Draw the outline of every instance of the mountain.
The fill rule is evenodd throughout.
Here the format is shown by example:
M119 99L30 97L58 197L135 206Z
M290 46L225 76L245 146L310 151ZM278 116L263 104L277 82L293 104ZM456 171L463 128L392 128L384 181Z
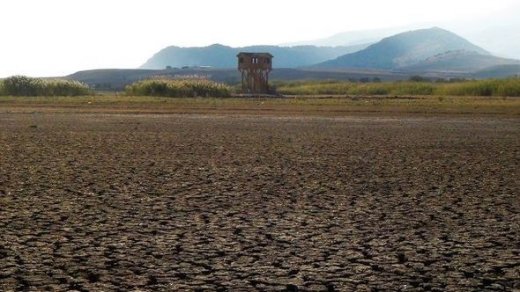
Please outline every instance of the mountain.
M504 78L516 76L514 77L520 77L520 64L510 64L508 65L500 65L491 67L481 70L478 71L473 74L473 77L481 79L486 78Z
M365 30L349 31L338 33L328 37L324 38L288 43L283 44L280 46L299 46L303 45L322 46L350 46L362 44L372 44L377 42L384 38L401 32L410 29L409 27L394 27L390 28Z
M127 85L138 80L159 76L170 78L204 78L235 85L240 82L240 75L236 68L236 55L241 51L267 51L274 55L274 70L270 76L270 80L368 80L372 79L389 80L406 80L412 75L419 75L432 78L500 78L520 75L520 61L496 57L479 47L451 32L436 27L405 32L384 39L372 45L333 47L299 46L291 47L269 46L255 46L234 48L217 44L205 47L184 48L172 46L159 51L139 69L108 69L81 71L66 77L84 82L99 90L122 90Z
M473 43L484 48L488 51L497 56L508 58L520 59L520 19L519 15L520 7L520 1L515 0L510 3L508 10L500 9L494 9L490 6L491 9L485 14L465 19L454 19L448 22L443 23L442 26L465 37Z
M427 72L447 72L460 73L480 71L490 67L515 64L520 64L520 61L517 60L501 58L490 55L485 55L472 51L459 50L457 51L449 51L426 59L413 65L407 67L403 67L400 69L404 71Z
M362 45L336 47L297 46L291 47L269 46L254 46L235 48L218 44L204 47L181 47L171 46L161 50L140 67L143 69L163 69L168 66L173 67L183 67L187 66L191 67L204 66L219 68L235 68L237 64L236 56L239 52L244 51L269 52L274 55L273 66L277 68L293 68L315 64L366 48L368 45Z
M314 66L321 68L374 68L391 70L395 70L416 64L436 55L451 51L461 51L474 52L483 55L490 55L487 51L448 31L440 28L434 27L434 28L411 31L398 34L384 39L360 51L344 55L332 60L321 63Z

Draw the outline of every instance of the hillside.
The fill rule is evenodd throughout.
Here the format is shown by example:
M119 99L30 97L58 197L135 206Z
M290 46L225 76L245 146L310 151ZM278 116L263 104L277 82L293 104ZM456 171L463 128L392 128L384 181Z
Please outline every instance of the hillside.
M156 76L165 76L169 78L204 78L235 85L241 80L236 67L236 55L241 51L266 51L274 55L274 70L270 76L270 80L368 80L376 78L382 80L406 80L412 75L419 75L430 78L499 78L520 74L520 61L496 57L481 48L450 32L439 28L432 28L401 33L384 39L370 46L365 45L337 47L297 46L293 47L267 46L255 46L236 48L216 44L212 46L184 48L171 46L161 50L151 58L139 69L131 70L107 69L82 71L72 74L68 78L84 82L99 90L120 90L132 82Z
M140 67L143 69L163 69L169 66L173 67L198 66L208 66L218 68L235 68L237 64L236 56L239 52L244 51L269 52L275 56L273 63L274 67L279 68L294 68L303 66L307 66L335 58L342 55L358 51L367 47L367 45L363 45L332 47L300 46L289 47L269 46L254 46L235 48L218 44L204 47L181 47L171 46L161 50Z
M372 45L365 49L360 51L344 55L332 60L324 62L314 66L321 68L375 68L393 70L414 65L434 56L450 51L461 51L474 52L483 55L489 55L488 52L451 32L436 27L434 28L417 30L401 33L384 39L377 43Z
M509 64L507 65L500 65L487 68L478 71L473 74L473 77L481 79L482 78L505 78L514 76L519 77L520 77L520 64Z
M80 71L65 77L66 78L82 82L87 84L91 87L98 90L122 90L127 85L139 80L147 79L159 76L164 76L170 78L192 78L196 77L230 83L237 82L238 78L238 74L236 70L230 69L177 69L165 70L137 69L101 69Z
M428 72L453 72L457 73L472 72L483 70L487 68L505 65L520 64L520 61L516 60L501 58L490 55L484 55L471 51L450 51L445 53L439 54L411 66L400 68L405 71Z
M372 44L377 42L381 40L386 37L391 36L396 34L411 29L404 27L394 27L392 28L364 30L347 31L338 33L328 37L324 38L294 42L283 44L281 45L286 46L299 46L303 45L320 46L350 46L360 44Z
M190 78L197 77L226 83L231 85L238 84L240 80L239 72L235 69L197 68L189 68L185 69L152 70L142 69L104 69L80 71L65 77L85 83L97 90L122 90L127 85L139 80L160 76L171 78ZM278 69L274 69L270 76L271 81L282 80L286 81L293 80L354 80L378 78L382 80L403 80L408 78L408 75L382 70L368 70L364 69L347 71L331 70L310 70L290 68L282 68Z

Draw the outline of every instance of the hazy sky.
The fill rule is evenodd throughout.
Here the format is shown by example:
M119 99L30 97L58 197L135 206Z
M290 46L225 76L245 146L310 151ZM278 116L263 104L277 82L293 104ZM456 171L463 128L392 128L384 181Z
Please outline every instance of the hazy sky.
M105 0L1 0L0 5L0 77L18 74L34 76L56 76L69 74L79 70L99 68L134 68L140 66L157 51L169 45L190 46L201 46L217 43L235 46L258 44L277 44L325 37L344 31L372 29L427 23L434 23L441 27L446 23L473 23L480 18L485 20L482 26L491 25L494 19L499 23L501 15L520 14L519 0L441 0L429 1L407 0L343 0L297 1L269 0L256 1L236 0L129 0L125 1Z

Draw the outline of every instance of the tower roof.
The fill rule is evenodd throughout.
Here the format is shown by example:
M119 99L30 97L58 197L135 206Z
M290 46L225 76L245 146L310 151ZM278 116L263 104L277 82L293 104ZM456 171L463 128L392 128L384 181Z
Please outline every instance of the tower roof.
M254 57L264 57L273 58L273 55L269 54L271 53L263 52L241 52L236 56L239 57L243 56Z

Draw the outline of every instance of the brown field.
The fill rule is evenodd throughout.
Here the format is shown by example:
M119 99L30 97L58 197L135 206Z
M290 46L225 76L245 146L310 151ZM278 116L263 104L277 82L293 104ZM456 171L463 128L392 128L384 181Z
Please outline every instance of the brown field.
M0 99L0 290L146 291L150 290L293 291L425 291L520 290L520 121L518 99L483 99L472 102L461 99L429 99L421 103L413 99L287 100L205 100L171 101L139 99L120 101L100 97L96 99L60 100Z

